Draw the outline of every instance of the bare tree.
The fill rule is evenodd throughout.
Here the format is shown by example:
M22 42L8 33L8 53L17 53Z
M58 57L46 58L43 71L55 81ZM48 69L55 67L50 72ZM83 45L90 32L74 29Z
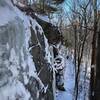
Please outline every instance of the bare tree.
M94 100L100 100L100 12L98 17L99 17L98 23L99 22L98 26L99 30L98 28L97 41L98 39L97 46L97 54L96 61L97 59L96 64L96 72L95 85L94 96Z
M74 52L75 58L74 57L75 61L75 74L76 72L75 77L75 95L74 99L77 100L78 98L79 93L79 89L80 73L80 69L84 53L84 51L88 37L90 35L91 31L90 29L89 31L89 27L92 25L90 25L92 17L91 19L92 12L91 14L90 4L91 2L90 0L86 1L81 1L77 0L77 3L76 1L72 1L73 7L70 7L72 14L72 20L68 15L69 20L71 23L73 30L75 43L73 44L75 45L74 48L75 54ZM85 74L87 73L87 69L86 67L88 66L85 66Z
M97 0L93 0L93 4L94 14L94 29L92 43L92 50L91 63L91 72L90 85L90 100L94 100L94 88L95 82L94 84L95 80L94 82L95 78L95 72L96 58L96 43L97 37L96 39L97 31Z

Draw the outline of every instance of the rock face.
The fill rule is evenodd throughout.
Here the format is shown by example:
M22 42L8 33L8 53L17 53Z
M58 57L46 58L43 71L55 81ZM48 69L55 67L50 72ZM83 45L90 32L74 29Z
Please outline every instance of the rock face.
M33 60L35 63L36 69L39 74L40 79L41 79L44 84L44 85L48 87L47 92L47 94L40 94L42 95L40 96L45 98L45 100L53 100L53 96L52 83L53 79L52 78L52 73L50 72L50 68L51 66L49 62L50 60L46 58L49 58L49 54L50 56L49 52L48 52L43 48L47 48L48 43L47 45L45 38L46 39L45 35L39 31L39 27L38 26L34 27L36 28L36 34L32 28L31 29L31 34L32 32L31 37L31 44L30 44L32 48L31 51L32 56L33 54Z
M41 19L36 16L35 17L37 21L42 27L47 38L48 38L48 42L51 44L55 44L54 45L59 43L60 41L63 42L63 37L57 26L54 25Z
M27 83L28 79L29 71L28 71L31 66L28 65L28 63L25 63L25 59L27 62L28 57L28 53L26 48L24 44L25 40L24 41L25 36L24 33L25 33L23 24L21 19L17 17L18 18L14 18L14 20L12 20L1 26L0 27L0 78L0 93L1 91L0 98L3 100L11 100L22 99L28 100L30 98L30 94L28 91L28 95L26 91L27 91L24 85ZM25 97L22 97L22 93L24 95ZM24 79L25 77L26 79L26 80Z
M16 8L16 7L13 6L10 0L0 0L0 47L0 99L3 100L53 100L52 80L52 74L50 71L50 65L51 67L50 60L50 55L48 42L45 36L41 27L36 21L34 18L34 20L29 16L27 16Z
M47 22L44 20L43 20L37 16L36 16L34 12L35 12L34 8L33 8L30 6L25 5L25 7L22 7L17 4L16 6L22 11L26 13L26 14L31 16L32 18L37 20L37 21L41 26L44 31L44 35L45 34L47 38L49 43L54 45L59 43L60 42L64 43L63 42L63 36L61 32L60 33L59 28L51 23Z

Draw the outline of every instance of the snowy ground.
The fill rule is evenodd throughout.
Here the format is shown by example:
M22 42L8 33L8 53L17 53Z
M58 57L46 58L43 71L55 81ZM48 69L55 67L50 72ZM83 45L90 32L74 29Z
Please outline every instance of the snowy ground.
M66 66L64 76L65 79L64 80L65 87L66 91L62 92L64 91L57 91L56 98L56 100L72 100L73 98L74 82L74 75L75 77L74 72L74 65L71 60L67 60L67 58L65 64L66 62Z

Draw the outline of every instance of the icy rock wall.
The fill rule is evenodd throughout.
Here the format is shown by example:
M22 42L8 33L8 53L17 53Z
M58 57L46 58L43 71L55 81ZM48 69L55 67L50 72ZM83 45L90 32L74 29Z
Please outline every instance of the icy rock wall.
M46 87L48 88L46 92L48 93L44 94L46 93L42 93L40 96L40 98L44 97L44 100L53 100L53 94L52 83L53 79L52 72L50 71L52 66L51 65L51 59L52 61L51 55L49 51L49 47L48 42L44 34L43 35L43 30L41 28L38 24L35 24L35 26L32 24L37 23L34 19L32 22L31 20L32 27L30 27L31 29L31 36L30 51L33 56L33 60L35 64L37 72L39 77L42 81L45 86ZM35 31L33 30L35 27Z
M28 16L27 16L16 8L16 7L13 6L10 0L0 0L0 46L0 100L53 100L52 87L52 76L49 70L50 64L50 56L49 49L46 47L49 46L47 41L44 35L43 34L42 28L39 30L40 27L35 20L32 19ZM34 48L32 47L34 42L36 42L40 45L35 47L37 47L38 48ZM31 37L30 45L29 47L29 41ZM43 68L43 70L40 69ZM30 53L31 51L31 55ZM39 60L38 58L39 56Z

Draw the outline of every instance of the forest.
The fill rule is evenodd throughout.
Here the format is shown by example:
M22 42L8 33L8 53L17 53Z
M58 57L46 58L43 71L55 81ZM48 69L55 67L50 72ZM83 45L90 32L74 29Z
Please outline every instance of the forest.
M100 100L100 0L0 0L0 100Z

